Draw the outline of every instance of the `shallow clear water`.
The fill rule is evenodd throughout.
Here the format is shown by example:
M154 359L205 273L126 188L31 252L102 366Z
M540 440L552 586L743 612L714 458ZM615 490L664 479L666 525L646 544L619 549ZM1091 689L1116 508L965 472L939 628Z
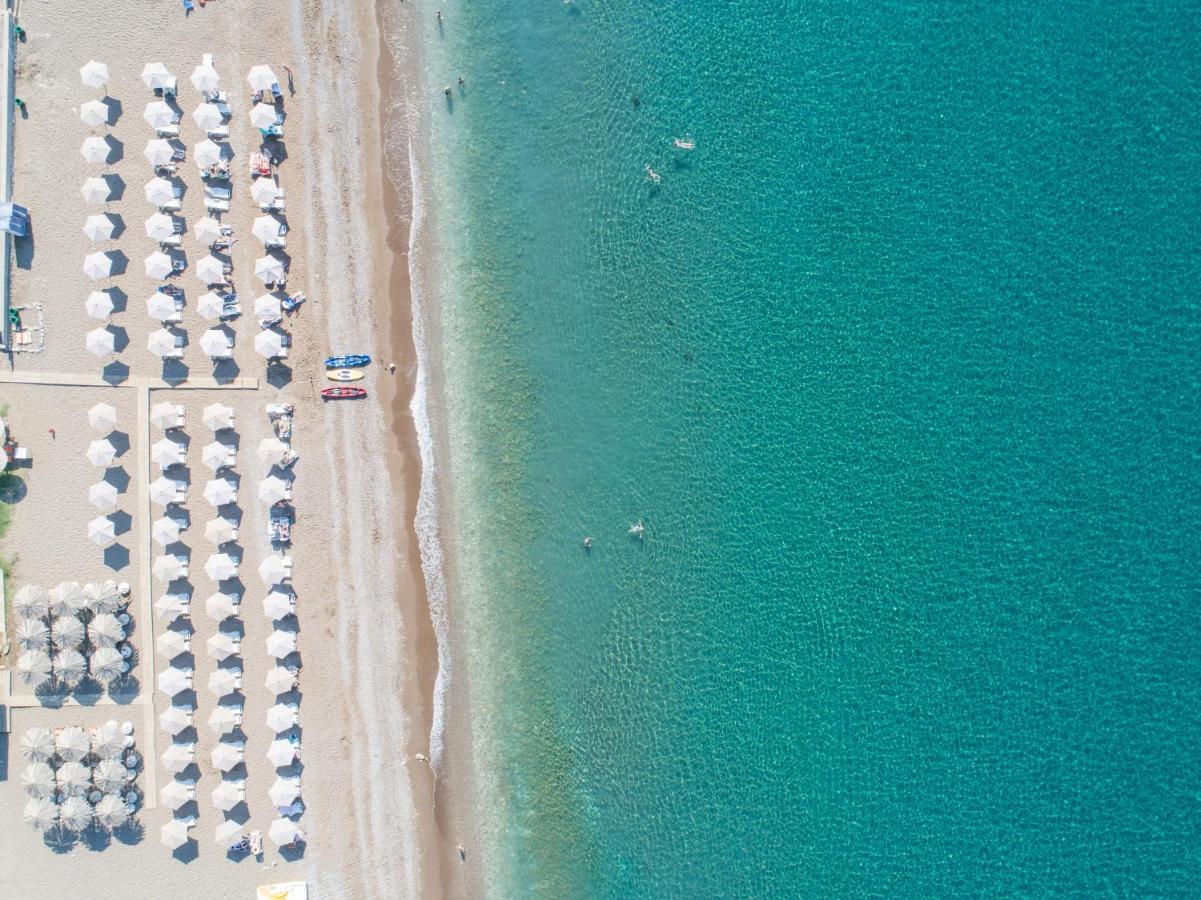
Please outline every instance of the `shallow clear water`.
M954 3L499 3L446 4L441 34L430 21L430 79L465 86L435 100L435 161L427 199L438 208L453 505L461 595L454 598L456 674L471 683L491 838L496 896L749 896L1190 893L1198 879L1201 726L1197 550L1201 484L1197 406L1201 53L1196 4ZM695 152L674 151L671 139L693 134ZM640 518L648 529L641 543L625 533Z

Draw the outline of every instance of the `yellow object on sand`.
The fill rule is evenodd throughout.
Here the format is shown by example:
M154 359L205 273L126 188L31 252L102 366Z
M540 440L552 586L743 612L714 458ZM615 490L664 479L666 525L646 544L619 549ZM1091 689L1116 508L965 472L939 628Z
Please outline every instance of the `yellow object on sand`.
M333 381L345 382L361 380L365 374L363 369L345 369L327 370L327 378Z
M303 881L289 882L258 886L256 894L257 900L307 900L307 883Z

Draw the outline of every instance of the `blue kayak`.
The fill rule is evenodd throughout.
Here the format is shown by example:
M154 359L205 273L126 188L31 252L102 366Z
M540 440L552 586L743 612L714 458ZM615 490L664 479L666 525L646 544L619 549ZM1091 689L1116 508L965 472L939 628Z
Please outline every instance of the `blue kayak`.
M370 355L362 354L353 354L351 355L333 356L325 359L325 368L335 369L367 366L371 361Z

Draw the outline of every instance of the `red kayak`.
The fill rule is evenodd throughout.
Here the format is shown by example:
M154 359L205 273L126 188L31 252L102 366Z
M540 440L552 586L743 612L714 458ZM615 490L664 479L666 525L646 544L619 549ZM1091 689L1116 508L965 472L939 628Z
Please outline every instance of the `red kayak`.
M352 399L361 398L367 396L367 392L364 388L344 386L337 386L324 389L319 392L324 399Z

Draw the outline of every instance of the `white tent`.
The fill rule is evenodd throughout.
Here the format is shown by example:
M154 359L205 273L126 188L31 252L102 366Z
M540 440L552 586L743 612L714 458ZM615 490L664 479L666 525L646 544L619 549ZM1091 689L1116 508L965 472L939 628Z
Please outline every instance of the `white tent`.
M202 284L208 285L225 283L226 278L224 262L210 255L201 258L193 269L197 278Z
M229 734L240 724L241 710L226 706L217 706L209 716L208 723L210 730L219 737Z
M269 828L268 835L276 847L293 844L304 839L304 834L294 821L287 819L282 818L274 820Z
M272 256L263 256L255 260L254 274L264 283L268 284L279 281L284 278L284 266L281 260Z
M148 238L160 241L171 238L176 232L174 218L162 212L155 212L145 221L145 231Z
M165 630L156 637L155 646L158 653L169 660L173 659L190 650L190 637L182 632L171 630Z
M121 728L115 720L109 720L97 727L91 737L91 745L92 751L99 759L108 760L118 759L123 753L126 745L125 741L126 737Z
M223 780L211 793L211 799L214 806L219 810L228 812L244 800L245 792L244 786L238 782Z
M276 659L282 659L286 657L297 649L297 641L295 632L275 630L266 640L266 647L269 654Z
M274 85L278 84L278 80L269 66L260 64L251 68L247 76L247 81L253 91L270 91Z
M18 644L23 651L36 650L45 651L50 645L50 629L44 621L35 618L33 619L21 619L17 622L15 630Z
M237 498L237 487L227 479L216 479L208 482L204 490L204 496L207 502L215 508L225 504L236 502Z
M167 772L178 775L183 772L193 763L195 756L194 747L187 744L173 743L162 753L161 758L163 765Z
M158 618L166 620L169 624L181 616L187 614L189 606L187 596L178 594L164 594L157 599L153 605Z
M192 112L192 119L201 130L208 131L221 125L224 120L224 116L215 104L208 102L203 102Z
M98 789L107 792L118 792L131 778L129 771L117 758L103 758L93 770L93 782Z
M177 706L169 706L159 717L160 726L171 736L177 736L192 725L193 718L191 711Z
M156 100L148 103L144 111L143 118L151 128L160 129L174 124L176 120L174 109L162 100Z
M93 809L83 797L73 796L67 798L59 807L60 822L63 827L76 832L84 830L93 822Z
M51 625L51 635L54 646L60 651L78 648L83 642L85 635L85 629L83 623L73 614L64 614L52 619ZM56 667L61 660L61 652L55 659Z
M161 477L150 483L149 492L151 502L160 507L166 507L178 501L180 484L174 480L165 477Z
M117 420L115 409L111 405L104 403L98 403L89 409L88 418L90 427L96 430L108 432L112 430L116 424Z
M210 556L205 565L205 572L214 582L235 577L238 572L238 563L226 553L218 553Z
M280 666L274 666L268 673L265 680L265 687L274 694L279 695L291 691L296 685L296 678L290 671Z
M96 128L107 124L109 115L108 106L101 100L92 100L81 104L79 113L81 121L89 127Z
M80 796L85 794L90 784L90 769L75 760L61 765L56 772L56 778L60 794L67 796Z
M150 411L150 421L158 428L163 431L173 428L182 428L185 423L185 418L183 407L166 401L153 404Z
M269 504L274 504L288 499L290 492L290 482L272 474L259 483L258 494L260 499ZM260 451L262 446L260 443Z
M60 758L65 761L80 761L91 751L90 741L87 732L79 726L68 726L61 729L56 736L56 749Z
M100 213L89 215L86 220L82 229L85 236L94 243L100 243L111 238L116 228L116 224L108 214Z
M24 807L22 816L25 823L38 830L45 830L53 827L58 818L58 806L45 797L30 798Z
M198 92L205 93L215 90L219 83L219 76L210 60L206 60L194 69L190 77L191 84Z
M114 647L126 638L125 628L114 615L107 613L100 613L95 615L88 624L87 629L89 639L97 648L106 647Z
M294 599L292 595L277 588L269 592L263 600L263 608L265 615L273 619L282 619L294 612Z
M252 235L258 238L266 247L277 242L284 232L283 225L276 217L269 215L264 215L256 218L252 226Z
M160 840L163 845L173 850L177 850L189 841L188 823L178 819L172 819L160 828Z
M152 537L155 542L164 547L177 541L181 532L181 524L178 519L168 516L164 516L155 520L152 526Z
M269 587L283 583L291 577L292 567L292 557L273 553L262 560L258 568L258 573L263 584Z
M147 202L157 206L168 204L176 198L176 190L172 182L157 176L145 185L144 192ZM170 147L164 140L162 143Z
M116 538L114 523L108 517L100 516L90 521L88 527L88 537L92 542L101 547L107 547L114 543Z
M225 303L223 298L214 291L208 291L199 298L196 305L196 311L207 320L214 321L221 317L225 308Z
M85 339L85 347L89 352L98 357L102 357L115 353L115 333L104 327L100 327L87 332Z
M112 145L107 136L93 135L85 139L80 149L81 156L88 162L93 163L107 162L112 150Z
M299 779L277 777L268 792L273 805L277 807L291 806L301 795Z
M37 618L45 616L48 611L48 600L45 592L40 586L33 584L27 584L17 591L13 603L14 612L19 616L26 618Z
M103 63L92 60L81 67L80 72L81 81L85 86L93 88L99 88L104 87L108 80L109 75L107 66Z
M152 568L155 578L162 581L172 581L185 576L187 571L186 559L173 555L161 555L155 561Z
M54 770L46 762L30 764L22 771L22 783L24 788L29 795L35 797L49 797L55 793L57 787Z
M297 747L288 740L277 739L270 744L266 755L270 762L278 768L290 765L295 761L298 755Z
M106 467L116 458L116 449L109 438L92 440L85 454L90 464L100 467Z
M233 341L229 332L222 328L212 328L205 331L199 341L200 348L207 356L214 360L231 358L233 354Z
M241 843L244 838L242 826L233 821L225 821L215 828L215 842L222 849L229 850Z
M29 762L48 762L55 752L53 735L47 728L35 727L25 731L20 742L20 750L23 757Z
M208 688L210 692L219 697L232 693L238 689L239 674L229 669L218 668L211 673L208 680Z
M107 482L100 482L90 486L88 494L89 502L102 512L109 512L115 509L117 505L118 492L115 486Z
M216 441L212 441L205 445L202 451L202 463L215 472L222 468L234 465L236 458L235 450L229 445ZM208 535L208 530L206 526L206 535ZM222 520L213 520L219 522Z
M179 809L193 799L194 789L177 780L172 780L161 788L159 794L160 804L174 811Z
M149 139L142 153L150 165L156 167L165 165L173 160L175 153L175 148L170 141L164 138ZM147 198L149 202L159 204L167 202L173 198L174 194L173 188L170 195L159 193L155 194L158 199ZM171 183L161 178L157 178L151 183L158 182Z
M254 337L254 346L257 353L264 357L269 359L286 357L288 353L283 333L271 330L265 330Z
M243 747L233 744L221 742L217 744L210 757L213 766L224 772L228 772L240 763L244 756Z
M171 87L174 78L161 62L152 62L145 65L141 74L141 79L150 90L158 90Z
M178 350L176 338L174 333L164 328L160 328L150 333L147 340L147 349L159 358L165 358L173 354Z
M232 408L220 403L214 403L205 407L201 416L203 424L214 432L225 429L230 429L234 427L234 412Z
M273 179L264 177L255 180L251 187L251 195L254 201L261 207L267 207L273 205L279 196L280 189Z
M128 664L117 649L110 647L101 647L93 652L90 659L90 666L93 677L105 685L115 679L128 670Z
M266 326L281 320L281 299L273 293L264 293L256 298L254 302L254 313L262 325Z
M109 200L111 193L110 187L105 179L97 176L91 176L86 179L81 187L80 192L86 203L103 203Z
M206 245L210 245L216 240L221 237L221 223L211 216L207 216L197 221L193 229L193 234L199 242Z
M95 252L85 256L82 268L83 273L94 281L108 277L112 273L113 258L104 252Z
M205 168L217 164L221 161L223 153L221 145L207 138L196 144L193 151L193 159L199 167Z
M49 604L49 611L56 616L65 617L74 616L87 607L80 583L72 581L64 581L51 588L48 594Z
M239 653L240 643L228 634L220 632L209 637L206 642L207 654L210 658L223 661Z
M169 696L173 697L188 690L190 686L190 673L174 667L169 667L158 674L158 688Z
M238 615L238 604L236 596L221 592L217 592L206 598L205 605L206 613L209 618L219 622L226 618Z
M49 655L43 651L27 651L20 654L17 661L17 670L19 679L25 684L37 688L44 684L50 679L52 667Z
M277 123L278 115L273 105L260 102L255 104L249 112L249 119L254 127L265 130L270 128Z
M114 303L110 293L106 290L91 292L85 300L84 308L87 315L94 320L107 320L113 311Z
M298 722L298 713L296 707L280 703L276 703L268 709L266 716L266 724L275 732L283 732L293 727Z
M152 253L144 260L144 269L146 276L152 279L166 279L174 270L172 258L166 253L160 250Z
M184 460L184 449L182 445L168 438L162 438L151 445L150 452L151 461L156 465L164 469L177 464L181 464Z

